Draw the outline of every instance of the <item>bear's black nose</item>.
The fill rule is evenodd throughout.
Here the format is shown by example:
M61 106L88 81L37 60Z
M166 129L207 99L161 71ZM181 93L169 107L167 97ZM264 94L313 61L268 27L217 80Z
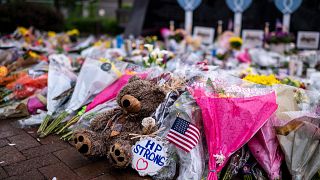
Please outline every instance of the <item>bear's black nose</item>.
M126 108L130 106L130 101L126 99L126 100L123 101L123 107L125 107Z

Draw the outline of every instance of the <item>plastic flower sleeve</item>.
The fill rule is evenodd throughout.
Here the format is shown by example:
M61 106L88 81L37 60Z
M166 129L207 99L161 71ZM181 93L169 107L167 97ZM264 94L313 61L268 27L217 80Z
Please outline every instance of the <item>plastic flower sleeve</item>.
M258 162L264 169L268 174L269 179L281 179L280 176L280 167L283 159L283 155L278 141L277 139L275 130L273 126L273 122L275 121L276 117L274 114L264 125L252 139L248 142L248 146L253 155L256 159Z
M74 111L78 109L86 103L90 97L99 93L105 88L110 85L117 80L121 76L125 69L127 64L122 62L106 62L95 60L88 58L82 67L78 77L74 92L73 93L70 102L68 106L67 111Z
M177 99L178 98L178 94L176 92L172 91L168 93L167 94L164 102L160 104L155 113L155 119L157 120L157 124L161 125L164 121L168 115L170 111L170 108L174 103Z
M201 131L202 124L201 119L201 113L199 108L190 94L186 92L181 95L173 105L170 109L170 112L165 119L162 124L160 128L165 128L164 132L159 136L166 137L169 131L178 115L181 118L196 125ZM205 163L205 159L203 150L202 139L201 140L202 135L200 135L200 139L198 144L188 153L181 149L175 146L174 147L179 158L179 175L177 179L181 180L190 179L196 179L200 180L204 171Z
M206 136L209 154L210 158L209 163L210 172L207 179L217 179L217 173L221 171L221 170L232 154L250 140L254 135L264 124L277 108L275 93L266 88L241 81L240 79L219 73L208 78L201 78L189 85L189 90L197 102L201 109L202 113L204 128Z
M116 97L119 91L127 84L129 80L133 75L125 74L122 76L112 84L109 86L108 86L94 98L92 102L87 106L86 111L86 112L90 110L98 105ZM136 75L140 77L140 78L145 79L147 75L147 73L140 73Z
M91 122L98 113L113 109L114 108L118 107L118 105L115 98L110 100L96 106L90 110L85 112L80 118L76 125L74 125L78 127L89 128Z
M320 123L320 118L301 117L291 121L285 125L276 127L277 135L279 141L282 149L284 153L287 166L294 180L311 179L316 173L320 168L320 146L319 142L320 138L320 131L319 127Z
M47 106L48 114L51 115L56 111L63 101L63 99L57 100L55 100L55 98L67 90L71 88L73 83L75 83L77 76L72 72L70 62L69 62L67 57L63 55L52 55L48 57L50 61L49 67L48 78L48 85L47 102Z

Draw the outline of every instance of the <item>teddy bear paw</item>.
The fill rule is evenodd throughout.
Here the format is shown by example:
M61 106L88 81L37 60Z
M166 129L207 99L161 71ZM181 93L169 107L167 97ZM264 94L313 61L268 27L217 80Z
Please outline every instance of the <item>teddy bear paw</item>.
M74 141L76 149L81 153L85 155L89 155L91 154L91 150L92 144L90 138L83 134L76 134L74 138Z
M119 168L124 168L128 166L131 161L131 148L130 143L118 143L118 142L114 144L110 147L109 154L109 158L110 158L112 162L114 167Z

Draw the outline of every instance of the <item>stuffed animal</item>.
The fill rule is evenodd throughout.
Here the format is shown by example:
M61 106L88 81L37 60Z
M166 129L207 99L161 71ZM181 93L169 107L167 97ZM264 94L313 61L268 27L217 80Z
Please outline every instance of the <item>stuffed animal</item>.
M111 161L114 167L121 168L127 167L131 161L131 148L138 138L132 139L132 134L139 135L150 134L156 131L155 124L149 117L151 116L158 106L165 98L165 93L157 85L146 80L142 80L135 76L129 80L127 85L122 88L117 97L117 102L119 106L111 110L98 114L91 122L89 129L79 129L74 132L74 138L75 146L79 152L87 156L92 156L96 157L103 156L107 156Z

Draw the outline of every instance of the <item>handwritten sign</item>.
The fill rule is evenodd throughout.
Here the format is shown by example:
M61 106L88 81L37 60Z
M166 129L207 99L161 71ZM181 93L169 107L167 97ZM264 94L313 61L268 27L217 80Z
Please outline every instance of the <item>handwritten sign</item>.
M244 29L242 32L243 46L245 48L253 48L262 47L263 43L264 33L262 30L260 30Z
M132 160L132 168L133 168L138 171L138 173L142 176L149 175L151 176L157 174L161 169L163 167L166 165L167 153L167 148L164 142L161 141L154 138L148 137L137 142L132 148L133 159Z
M298 34L297 43L297 47L300 49L318 49L319 44L319 40L320 34L319 32L303 31L299 31Z
M196 37L200 37L202 41L203 44L212 44L214 39L214 35L215 29L213 28L197 26L196 27L195 25L194 30L193 36Z

